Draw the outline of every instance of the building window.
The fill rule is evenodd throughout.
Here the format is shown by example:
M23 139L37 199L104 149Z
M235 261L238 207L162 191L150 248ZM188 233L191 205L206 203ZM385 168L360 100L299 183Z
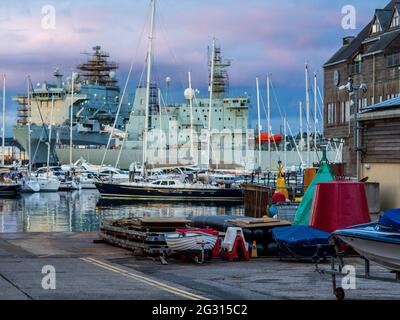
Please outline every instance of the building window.
M380 23L378 18L375 18L375 20L372 26L372 31L371 33L373 34L378 33L383 31L382 28L381 24Z
M346 101L345 108L345 121L346 123L350 121L350 116L351 112L350 107L351 109L351 103L350 101Z
M360 74L362 70L362 59L361 55L358 55L355 59L353 63L349 65L349 74L352 75L356 74Z
M392 28L399 27L400 25L400 15L396 7L395 11L391 25Z
M330 103L329 105L328 103L327 109L328 113L328 117L327 121L328 125L333 125L335 124L336 112L336 104L332 103Z
M345 102L341 102L340 107L340 123L345 123Z
M340 107L340 123L344 124L349 122L350 118L350 108L351 104L350 101L345 101L347 102L341 102Z
M392 54L387 56L387 66L390 67L394 67L400 65L400 53L395 53L397 54Z

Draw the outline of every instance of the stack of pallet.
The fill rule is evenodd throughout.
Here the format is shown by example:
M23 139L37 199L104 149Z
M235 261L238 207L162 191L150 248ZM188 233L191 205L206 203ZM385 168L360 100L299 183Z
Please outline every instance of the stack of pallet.
M110 221L103 221L99 235L102 240L111 244L131 250L136 254L149 255L154 255L158 256L170 253L165 240L165 232L173 232L177 229L186 228L190 222L189 220L172 218L129 218Z

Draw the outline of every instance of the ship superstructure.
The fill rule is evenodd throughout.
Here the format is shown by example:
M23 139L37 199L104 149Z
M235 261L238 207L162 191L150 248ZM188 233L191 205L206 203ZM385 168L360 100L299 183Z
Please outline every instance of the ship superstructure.
M153 158L149 160L149 164L160 165L175 165L185 163L199 164L204 162L205 152L208 142L203 136L210 123L210 128L213 133L212 140L217 151L213 151L212 158L223 165L223 156L225 141L237 139L240 134L242 147L247 145L246 136L248 128L248 115L250 100L248 95L232 98L228 97L229 87L229 79L227 69L231 65L231 61L223 58L220 47L215 47L213 68L211 68L211 57L209 63L209 91L212 86L212 105L210 109L210 97L197 97L193 89L192 108L190 106L190 100L187 96L184 104L171 104L165 105L159 99L157 93L158 89L156 84L152 83L151 87L149 115L149 139L154 142L149 144L149 148L158 149ZM126 128L127 134L124 150L132 150L130 160L140 161L139 151L143 148L143 137L145 130L145 112L146 90L145 86L139 86L136 90L134 108ZM228 166L235 167L240 164L241 159L236 159L239 163L229 163ZM193 145L190 141L194 135ZM213 79L213 84L211 87L211 79Z
M92 53L88 54L88 60L76 67L78 71L65 79L58 68L53 73L55 79L54 83L40 82L34 87L31 83L27 94L18 96L14 98L19 104L17 123L14 127L14 136L26 151L31 150L30 158L34 164L44 164L47 154L47 144L48 140L47 129L49 124L52 105L54 105L53 119L52 121L54 133L51 143L52 147L52 154L51 161L56 164L59 160L54 151L55 146L66 146L70 144L70 118L71 104L73 105L72 142L74 147L103 146L107 143L110 132L106 129L113 125L121 97L120 90L116 77L117 64L109 61L109 54L101 50L101 46L95 46ZM124 97L121 106L121 110L116 125L117 132L125 130L125 124L128 119L132 106L128 103L129 97ZM29 138L29 125L31 129L31 137ZM31 143L30 149L28 145L29 139Z

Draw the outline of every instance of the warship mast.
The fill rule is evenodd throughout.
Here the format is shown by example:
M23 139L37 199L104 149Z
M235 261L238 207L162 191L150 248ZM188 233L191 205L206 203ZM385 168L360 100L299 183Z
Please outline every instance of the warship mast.
M101 46L93 46L93 53L86 62L81 64L76 67L80 72L80 76L85 84L99 85L104 86L116 86L117 81L114 75L116 70L118 69L118 64L113 62L109 62L108 59L110 56L107 52L101 51Z
M208 134L207 155L207 160L208 168L209 170L212 163L212 159L210 159L211 139L211 123L212 107L214 88L214 81L215 59L215 38L214 38L212 43L211 58L210 82L209 89L209 104L208 125Z
M6 103L6 75L3 75L3 106L2 125L2 158L1 162L4 167L5 164L5 121Z

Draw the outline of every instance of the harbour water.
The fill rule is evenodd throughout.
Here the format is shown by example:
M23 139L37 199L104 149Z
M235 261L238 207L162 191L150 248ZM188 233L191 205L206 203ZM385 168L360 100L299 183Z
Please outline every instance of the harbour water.
M244 215L244 210L243 206L219 206L179 204L143 203L115 206L99 204L100 194L95 190L83 190L70 193L63 192L55 193L46 193L24 194L19 199L0 199L0 233L27 232L93 232L98 231L102 220L107 219L127 217L189 217L199 215Z

